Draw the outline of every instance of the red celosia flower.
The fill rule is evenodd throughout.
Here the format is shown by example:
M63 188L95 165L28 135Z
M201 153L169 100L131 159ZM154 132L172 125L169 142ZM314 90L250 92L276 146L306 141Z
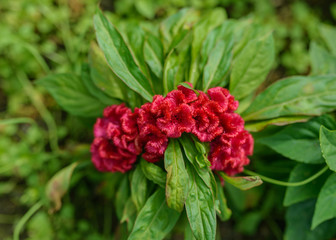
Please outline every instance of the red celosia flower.
M95 138L91 146L92 160L97 169L101 171L109 171L113 172L117 171L124 172L130 170L137 157L141 152L141 147L138 141L138 130L135 116L130 109L123 104L119 105L115 105L108 107L104 110L104 117L98 119L94 127L94 134Z

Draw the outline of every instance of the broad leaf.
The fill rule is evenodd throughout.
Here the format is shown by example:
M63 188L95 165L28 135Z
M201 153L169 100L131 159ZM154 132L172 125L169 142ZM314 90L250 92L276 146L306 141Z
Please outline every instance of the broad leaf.
M314 118L308 122L304 123L298 123L290 125L284 128L280 131L270 136L256 139L256 142L261 143L265 145L279 153L284 156L297 161L305 163L315 164L324 162L321 152L319 142L319 130L321 125L327 126L331 128L336 128L336 124L332 118L326 115L320 117Z
M140 70L136 64L132 56L130 51L119 32L115 28L106 18L100 11L94 16L94 24L99 45L103 52L109 65L115 74L127 85L133 90L140 94L142 97L148 101L151 101L153 96L153 89L149 82Z
M172 209L167 206L165 199L165 194L164 190L160 188L149 198L137 217L132 231L128 239L129 240L137 240L141 239L156 240L161 240L172 230L181 214Z
M314 42L311 42L309 51L311 63L311 69L312 67L311 74L313 75L332 74L336 74L336 56L331 55L328 51L323 48L313 41Z
M301 115L311 115L309 116L319 115L331 111L336 108L335 104L336 98L336 76L318 76L314 77L310 76L296 76L278 81L269 87L256 98L246 111L241 114L245 121L267 119L284 116Z
M331 131L326 128L323 126L321 126L320 131L320 143L322 154L326 162L330 169L336 172L336 131Z
M140 165L138 165L133 173L131 183L131 193L132 199L135 205L138 212L139 212L145 203L147 199L147 180L144 174L143 173Z
M177 211L181 212L183 209L185 201L187 197L188 191L188 184L186 184L188 181L188 175L186 170L184 161L181 149L178 141L174 139L170 139L169 144L165 152L164 159L165 168L167 172L166 189L166 193L167 203L169 207Z
M322 186L326 179L326 175L324 175L306 184L301 186L291 187L287 187L285 196L284 201L284 206L289 206L293 204L317 197ZM305 180L313 175L322 168L320 166L304 164L299 164L290 172L289 182L299 182Z
M70 183L71 177L74 171L78 164L78 162L76 162L64 168L55 174L48 182L46 188L46 196L52 205L49 210L52 213L61 209L62 204L61 200L64 195L68 190Z
M272 66L274 60L275 52L274 46L274 42L272 34L269 34L260 39L254 40L248 43L247 45L233 63L231 76L230 83L230 91L233 96L238 100L243 98L258 88L265 79L268 73Z
M220 175L224 180L225 181L238 188L242 190L247 190L260 185L263 183L259 176L253 176L235 177L231 177L222 172L218 172Z
M189 176L189 190L188 195L185 206L187 215L189 222L191 228L196 239L213 240L215 239L216 229L216 215L214 197L212 192L208 185L204 183L203 179L199 177L193 166L189 162L187 165L187 169Z
M323 186L319 194L317 201L313 218L312 223L312 229L314 229L320 224L328 220L336 217L336 173L331 174Z
M286 215L286 227L284 239L287 240L329 240L335 235L336 231L335 225L336 223L336 219L325 222L312 231L310 229L315 203L315 200L309 200L304 202L293 205L288 208Z
M159 185L160 187L165 188L166 180L166 173L158 166L152 163L148 162L143 159L140 160L140 165L143 172L147 179L148 179Z
M53 74L41 79L37 81L37 84L42 86L48 90L48 91L62 108L71 114L84 117L97 117L102 115L103 109L107 106L94 97L90 95L84 84L80 78L72 74Z

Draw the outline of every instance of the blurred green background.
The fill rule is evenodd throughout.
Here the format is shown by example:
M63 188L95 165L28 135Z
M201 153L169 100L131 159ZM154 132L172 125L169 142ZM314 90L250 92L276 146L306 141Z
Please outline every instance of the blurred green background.
M114 22L119 22L127 25L127 21L134 21L140 24L155 23L184 7L192 7L202 10L223 7L226 11L229 18L252 18L267 28L273 29L276 47L276 62L267 79L268 84L282 77L298 74L305 75L312 71L309 55L309 44L313 40L319 43L323 37L320 31L320 26L325 24L336 25L336 3L332 1L243 0L239 1L231 0L104 0L100 3L96 0L20 0L10 1L0 0L0 239L27 239L122 239L121 231L117 225L114 210L115 199L111 199L112 193L118 186L118 178L111 175L98 173L90 164L89 144L92 138L92 119L83 119L66 114L45 91L35 85L34 81L50 73L61 72L73 72L80 74L81 64L86 61L91 42L95 39L92 21L96 8L100 5ZM221 234L229 239L282 239L284 227L284 211L281 200L275 194L283 194L284 189L266 185L260 188L242 193L234 189L228 190L232 198L229 202L236 215L231 220L221 224ZM46 200L45 191L49 181L55 173L77 160L81 161L70 183L70 192L64 196L61 210L51 214L45 206ZM177 230L177 234L173 239L181 239Z

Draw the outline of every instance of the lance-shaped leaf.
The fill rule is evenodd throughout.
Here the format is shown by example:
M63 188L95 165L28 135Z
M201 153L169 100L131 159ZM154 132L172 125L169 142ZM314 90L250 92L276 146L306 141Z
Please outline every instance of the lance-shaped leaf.
M336 45L335 41L336 37L336 28L331 26L325 25L322 24L319 28L321 35L328 47L331 51L334 56L336 56Z
M70 183L71 177L73 173L74 170L78 164L78 162L76 162L64 168L55 174L48 182L46 188L46 194L47 198L52 204L52 205L49 211L52 213L61 209L62 204L61 200L64 195L68 190Z
M101 11L97 11L99 12L94 16L94 24L96 32L98 42L100 47L104 53L106 59L113 72L127 85L133 90L140 94L142 97L148 101L151 101L153 96L153 90L149 82L140 70L136 64L129 49L120 34L110 22L106 18Z
M102 115L103 109L107 106L91 95L80 78L75 75L71 74L53 74L38 80L36 83L44 87L53 97L60 106L65 110L71 114L84 117L97 117Z
M336 123L329 115L324 115L313 119L308 122L304 123L298 123L287 126L280 131L270 136L262 138L257 138L255 142L261 143L269 147L284 156L297 161L305 163L315 164L324 162L321 152L320 148L319 139L319 131L321 124L330 128L336 128Z
M217 180L217 187L218 191L217 198L218 203L217 214L222 221L226 221L226 220L230 219L231 215L232 215L232 211L228 208L226 198L224 192L223 186L221 185L220 180Z
M336 172L336 131L331 131L326 128L323 126L321 126L320 131L320 143L322 154L326 162L330 169Z
M122 179L119 187L116 193L116 197L115 206L118 219L121 220L125 206L125 205L127 201L130 197L130 188L129 184L128 177L127 175L124 175Z
M142 170L147 179L148 179L159 185L160 187L165 188L166 180L166 173L158 166L152 163L148 162L143 159L141 159L140 164Z
M263 183L259 176L251 176L235 177L231 177L222 172L218 172L220 175L224 180L225 181L238 188L242 190L247 190L260 185Z
M216 231L216 214L214 197L211 188L207 185L203 180L197 173L194 168L190 163L187 163L187 169L189 176L189 190L188 195L185 206L187 215L191 229L196 239L213 240L215 239Z
M310 57L312 71L311 69L311 75L335 74L336 74L336 57L331 54L325 49L316 43L316 42L312 41L310 45L309 53Z
M307 115L311 116L318 115L331 111L336 108L335 102L336 100L336 76L331 75L327 76L296 76L278 81L269 87L256 98L246 111L241 114L245 121L267 119L284 116L301 115Z
M129 240L137 240L141 239L156 240L161 240L172 230L181 214L172 209L167 206L165 199L165 193L163 189L159 188L146 202L144 206L141 210L136 220L132 231L128 239Z
M188 181L188 175L186 170L184 161L181 149L178 141L174 139L170 139L169 144L165 152L164 159L165 168L167 172L166 189L166 193L167 203L169 207L174 209L180 212L183 210L184 205L188 192L188 184L186 184Z
M128 231L131 231L134 225L135 219L136 219L137 211L136 207L131 197L126 201L122 217L120 221L121 223L125 222L127 223L127 227Z
M131 193L132 199L135 205L138 212L139 212L145 203L147 198L147 180L144 174L143 173L140 165L138 165L133 173L131 183Z
M318 225L328 220L336 217L336 173L331 174L323 186L319 194L316 205L312 222L312 226L311 229L315 229Z
M233 96L237 99L241 99L247 96L252 92L257 89L260 85L265 79L268 73L272 66L274 60L275 52L274 46L274 42L272 34L268 34L260 39L253 40L247 44L240 54L235 60L233 64L230 82L230 91Z

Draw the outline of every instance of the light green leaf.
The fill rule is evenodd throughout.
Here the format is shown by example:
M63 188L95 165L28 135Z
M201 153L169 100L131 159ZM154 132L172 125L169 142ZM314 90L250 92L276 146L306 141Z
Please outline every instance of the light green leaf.
M321 153L319 141L319 130L321 125L323 125L336 128L336 124L332 118L327 115L324 115L313 119L308 122L304 123L298 123L290 125L286 127L274 134L270 136L256 139L256 142L261 143L269 147L284 156L293 160L304 163L314 164L323 163L324 161Z
M48 182L46 186L46 196L52 205L49 210L52 213L61 209L62 204L61 200L62 198L68 190L69 188L70 182L73 172L77 166L79 162L75 162L56 173Z
M132 56L130 51L119 32L113 26L100 11L94 16L94 24L96 32L98 42L100 47L103 51L107 61L113 72L127 85L133 90L140 94L142 97L148 101L151 101L153 96L153 90L149 82L140 70L136 64Z
M287 187L285 196L284 201L284 206L289 206L293 204L317 197L322 186L326 179L326 175L324 175L304 185L295 187ZM316 173L321 168L320 166L304 164L299 164L290 172L289 182L299 182L304 180L310 177Z
M226 221L226 220L230 219L231 215L232 215L232 211L228 208L226 198L224 192L224 190L220 182L220 180L217 180L217 188L218 190L217 199L219 206L218 204L217 214L222 221Z
M132 199L135 205L138 212L139 212L144 205L147 199L147 180L144 174L143 173L140 165L138 165L133 173L131 183L131 193Z
M137 213L137 209L132 198L131 197L126 201L122 217L120 221L121 223L125 222L127 223L127 227L128 231L131 231L132 229L133 228Z
M269 87L256 98L246 111L241 114L245 121L268 119L284 116L301 115L307 115L311 116L318 115L331 111L336 108L335 102L336 100L336 76L318 76L314 77L310 76L294 76L276 82Z
M83 83L80 78L72 74L53 74L41 79L36 82L39 85L44 87L53 97L60 106L65 110L71 114L80 116L85 117L94 117L101 116L104 108L107 106L101 102L90 94Z
M172 230L176 223L180 215L181 214L168 207L165 200L165 194L164 189L160 188L149 198L137 217L132 231L128 239L129 240L137 240L141 239L152 240L161 240Z
M188 195L185 206L187 215L189 222L191 228L196 239L213 240L215 239L216 231L216 214L214 198L213 194L211 190L205 182L200 178L192 165L189 162L187 165L187 169L189 176L189 190Z
M321 126L320 131L320 143L322 154L326 162L330 169L336 172L336 131L331 131L326 128L323 126Z
M336 28L334 27L322 24L321 24L319 28L321 35L328 47L331 51L334 56L336 56L336 41L335 43L336 35Z
M311 230L315 229L318 225L328 220L336 217L336 173L334 173L329 176L327 180L323 186L319 194L316 205L312 222L312 225Z
M174 139L170 139L169 143L164 155L164 160L165 168L167 172L166 189L166 197L168 206L173 209L180 212L183 210L184 205L188 192L188 184L186 184L188 181L188 175L186 170L184 161L181 149L178 141Z
M317 44L316 42L312 41L310 45L309 53L310 57L312 71L311 69L311 75L336 74L336 56L331 55L329 52L322 47Z
M148 179L159 185L160 187L165 188L166 180L166 173L158 166L152 163L148 162L143 159L140 160L140 165L142 170L144 174L147 178Z
M242 190L247 190L258 186L262 184L263 182L260 178L259 176L253 176L235 177L231 177L222 172L218 172L220 175L224 180L237 188L241 189Z
M261 38L251 41L247 45L233 63L231 76L230 81L230 91L233 96L238 100L243 98L247 96L252 92L257 89L260 85L265 79L267 75L273 64L275 53L273 35L269 34Z

